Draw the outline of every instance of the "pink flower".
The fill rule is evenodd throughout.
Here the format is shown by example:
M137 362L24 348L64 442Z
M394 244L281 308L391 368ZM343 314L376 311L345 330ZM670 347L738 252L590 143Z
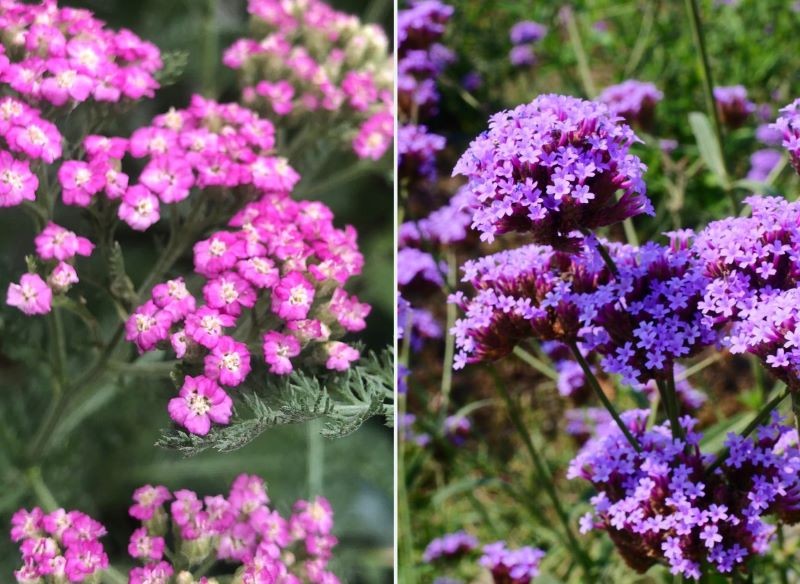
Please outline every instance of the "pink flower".
M151 519L157 509L172 498L170 491L165 486L153 486L148 484L137 489L133 494L134 505L129 508L129 513L132 517L142 521L147 521Z
M76 270L72 265L62 261L54 268L47 280L47 282L54 293L64 293L74 284L78 283L79 279Z
M191 340L187 336L184 328L170 335L170 343L178 359L183 359L189 350Z
M240 316L243 307L252 307L256 301L256 293L246 280L232 272L227 273L207 282L203 289L203 293L208 306L218 309L222 312L235 316Z
M65 574L70 582L81 582L99 571L108 567L108 558L103 549L102 545L97 541L81 541L68 547L64 555L66 561L65 568Z
M194 260L195 270L202 275L210 277L232 268L240 258L244 256L244 240L229 232L218 232L208 239L196 243L194 247Z
M52 308L52 292L43 279L37 274L33 274L27 273L22 276L19 284L11 283L7 292L7 304L17 308L27 315L37 315L49 313Z
M51 221L35 239L36 250L39 257L45 260L55 259L61 261L70 259L77 255L86 256L90 256L95 246L88 239L78 236L73 232L56 224Z
M141 353L153 350L159 342L166 340L169 335L169 329L172 323L172 317L170 313L160 308L151 300L138 308L131 316L126 323L126 340L134 342Z
M221 424L228 424L232 413L232 400L219 385L209 378L202 376L193 377L187 376L177 398L171 399L168 405L168 409L171 419L186 428L190 432L197 435L206 435L210 430L212 421Z
M342 82L342 90L348 98L350 105L357 111L366 111L372 103L376 101L378 97L378 93L370 73L363 73L355 71L349 71L345 76Z
M242 383L249 373L251 368L250 361L250 355L247 346L234 340L233 338L225 336L221 338L211 352L205 359L205 375L211 379L218 380L221 384L234 387Z
M315 289L303 276L300 272L294 271L285 276L273 290L272 311L282 318L289 320L306 319L315 296Z
M106 164L103 166L104 170L105 183L104 190L108 199L115 200L122 198L128 189L129 183L129 178L127 174L121 172L112 166Z
M159 196L160 200L165 203L176 203L187 198L194 183L194 177L191 166L182 160L166 156L153 159L143 170L139 180L154 193Z
M330 327L321 321L314 319L304 319L300 320L288 321L287 326L288 330L292 331L292 335L296 338L304 345L312 341L325 341L329 339L331 332Z
M34 113L24 124L10 128L6 136L6 140L11 150L23 153L33 159L40 159L47 163L52 163L62 155L62 137L54 124L38 117L38 113Z
M371 308L368 304L360 303L355 296L348 296L343 289L339 288L334 292L329 307L330 312L334 315L341 326L346 330L352 332L363 330L366 326L365 318L369 315Z
M38 537L42 534L44 514L40 508L36 507L30 511L23 509L19 509L12 517L11 541L18 542L25 539Z
M255 475L240 474L232 483L229 495L228 500L235 511L245 515L249 515L258 508L263 505L267 505L270 501L266 488L266 484L262 478Z
M144 231L159 220L159 199L154 195L145 187L141 185L134 185L127 190L123 197L118 213L119 218L124 221L133 229L139 231Z
M167 311L172 317L173 321L177 321L182 319L188 314L195 310L196 300L187 289L183 278L177 278L155 286L152 292L152 298L155 304L160 308Z
M270 331L264 335L263 342L263 348L265 360L269 365L269 372L279 375L284 375L292 372L293 368L290 358L299 355L301 348L300 344L294 336L288 335L284 335L274 331Z
M202 307L195 312L187 316L185 324L186 335L199 344L208 349L213 349L218 343L223 334L223 328L236 325L236 318L232 315L220 313L219 311L208 307Z
M7 207L19 205L25 200L34 201L38 186L38 179L30 170L28 162L16 160L9 152L0 151L0 207Z
M68 161L63 163L58 172L58 178L62 188L62 199L65 204L86 207L92 202L92 197L101 191L105 184L104 173L99 172L97 167L82 161Z
M49 61L48 70L54 75L43 80L41 87L41 95L55 106L61 106L71 100L82 102L88 98L92 91L93 84L91 79L72 68L67 60L55 60Z
M325 349L326 349L328 358L326 362L326 368L331 370L344 371L350 367L350 364L358 359L360 355L359 351L342 342L333 341L326 344Z
M84 140L84 145L87 155L93 158L111 158L117 160L121 160L127 151L128 144L128 140L120 137L109 137L98 135L88 135Z
M263 257L252 257L245 260L237 261L236 268L239 274L251 284L257 288L267 289L273 287L278 281L280 276L279 271L271 259Z
M394 130L394 118L390 111L382 111L375 114L362 125L353 141L353 148L358 157L363 159L368 158L374 160L380 159L392 143Z
M153 564L142 567L132 568L129 574L129 584L169 584L174 571L171 565L164 561L162 561L157 564Z
M165 545L165 540L161 537L149 535L147 528L141 527L133 532L130 538L128 548L128 552L131 557L143 560L144 562L158 561L162 559Z

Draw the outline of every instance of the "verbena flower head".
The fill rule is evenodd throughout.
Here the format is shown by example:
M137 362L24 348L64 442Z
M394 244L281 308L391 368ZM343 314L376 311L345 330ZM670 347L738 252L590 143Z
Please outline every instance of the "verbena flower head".
M462 242L470 235L470 226L472 219L472 197L467 187L461 187L450 199L447 204L432 212L426 217L417 222L417 226L422 239L442 245L450 245Z
M497 359L510 353L522 339L532 338L576 342L581 328L579 305L575 301L608 281L610 274L600 258L592 254L572 255L556 251L547 246L531 245L465 262L462 268L464 282L470 282L476 292L471 299L459 291L448 300L459 305L465 314L457 320L452 330L458 351L454 366L459 369L467 363Z
M483 555L479 561L480 565L488 569L491 573L495 584L528 584L539 575L539 565L545 554L542 550L528 546L516 549L509 549L505 541L501 541L484 546Z
M217 231L194 246L195 270L204 303L198 302L182 280L171 280L154 288L151 299L135 310L127 324L127 338L143 352L170 347L189 370L201 376L188 376L179 396L171 401L169 409L172 419L194 434L207 434L211 423L226 424L231 416L231 402L223 387L237 387L245 383L252 371L266 366L272 374L286 375L298 367L322 367L337 371L346 370L359 355L357 350L339 341L347 333L363 330L371 308L346 292L343 286L364 267L356 242L356 232L352 227L334 228L332 212L320 202L294 201L284 193L275 193L248 204L230 220L230 230ZM236 333L237 325L254 317L260 326Z
M582 336L586 349L599 352L602 357L600 364L605 373L620 374L624 383L633 385L651 380L668 380L672 375L677 360L693 356L701 349L715 342L717 337L713 327L709 326L700 308L708 280L701 263L695 260L689 249L692 232L685 231L670 233L670 246L648 243L638 248L616 244L609 247L619 271L619 275L606 285L576 301L581 307L581 322L586 327Z
M516 45L539 42L547 33L547 27L534 21L522 21L513 25L509 32L509 37L512 44Z
M642 213L653 214L642 175L646 167L628 149L638 139L629 126L610 114L605 105L560 95L541 95L529 104L496 114L490 119L489 130L474 140L455 166L453 174L467 177L476 208L473 217L473 227L479 231L483 240L492 242L496 235L514 231L528 233L535 242L575 250L580 239L576 231L610 225Z
M436 134L430 133L425 126L415 125L405 125L400 127L398 135L398 173L405 180L414 181L421 180L434 181L436 177L436 164L435 159L438 153L442 151L445 146L445 138Z
M536 64L537 59L532 45L528 44L519 45L513 46L509 52L509 61L512 66L519 68L526 68L531 67Z
M245 103L274 118L282 118L282 126L297 127L315 112L317 122L342 138L345 143L353 142L354 150L359 157L379 159L391 143L393 127L375 123L387 115L392 116L393 61L387 51L388 41L380 26L360 22L357 17L340 12L320 0L248 0L248 11L252 18L253 30L262 37L257 40L247 38L236 41L224 54L223 63L239 72ZM372 150L362 143L364 139L353 141L357 134L366 134L373 145Z
M463 556L478 547L478 541L476 537L463 531L457 531L432 540L427 546L423 554L423 562L430 563L440 560L456 559Z
M432 288L438 288L444 285L444 275L447 269L443 262L438 263L431 254L415 248L404 248L397 253L397 276L398 286L401 291L426 290Z
M11 540L19 544L23 566L14 573L16 581L20 583L43 582L95 582L99 573L108 567L108 558L99 539L107 533L105 527L88 516L78 511L67 511L60 509L47 514L37 507L30 511L21 508L12 518Z
M780 162L782 155L780 151L773 149L761 149L754 152L750 158L750 169L745 177L749 180L761 182L765 181Z
M782 146L788 151L792 165L799 174L800 172L800 99L798 99L780 110L780 114L775 123L769 126L771 128L779 132L782 140Z
M735 86L715 87L713 92L719 114L723 123L733 128L741 127L752 113L756 110L755 104L748 100L746 88L740 85Z
M606 426L602 434L587 443L570 465L567 477L588 479L599 492L591 501L594 509L581 520L582 532L597 528L606 531L627 563L640 574L658 562L667 563L672 573L699 580L704 563L724 575L744 568L753 555L764 555L776 528L765 519L773 514L787 523L797 522L800 506L799 462L796 431L774 420L747 439L731 434L725 443L731 454L711 475L705 470L713 456L702 454L699 447L701 435L693 430L697 422L686 416L680 420L686 439L674 439L667 423L645 430L649 410L636 410L622 414L625 422L643 449L637 454L615 425Z
M633 80L627 80L619 84L610 86L602 91L597 99L608 106L610 112L623 118L629 123L638 124L646 129L652 126L656 106L664 97L662 92L652 83Z

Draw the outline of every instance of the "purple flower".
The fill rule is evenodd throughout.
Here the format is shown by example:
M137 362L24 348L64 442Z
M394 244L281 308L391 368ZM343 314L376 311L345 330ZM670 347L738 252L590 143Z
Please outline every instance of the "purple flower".
M800 510L800 462L796 430L781 424L777 418L747 439L731 434L725 443L731 454L714 473L707 473L706 467L712 457L701 453L699 447L702 436L693 430L697 421L685 416L681 421L686 440L674 439L668 423L645 430L648 410L633 410L621 415L636 437L643 451L636 453L615 425L605 426L602 434L586 443L570 465L567 477L584 479L592 483L599 493L591 499L594 509L581 520L582 531L597 529L606 531L628 564L640 574L659 561L666 562L672 573L700 579L700 564L709 564L722 574L744 566L751 555L764 555L775 529L766 519L768 514L793 524Z
M418 237L439 244L448 245L464 241L468 236L473 212L471 205L473 198L466 187L461 187L453 196L447 204L434 211L427 217L417 222L416 226Z
M509 62L515 67L521 68L533 66L537 60L531 44L523 44L521 45L517 45L512 48L509 53Z
M399 11L397 18L398 43L402 47L415 48L426 47L441 38L444 33L446 25L453 13L454 9L438 0L421 0L416 2L408 9Z
M437 263L435 259L430 254L414 248L406 248L399 251L397 257L397 279L400 290L404 291L411 288L419 288L440 287L444 285L443 275L446 271L446 265Z
M478 544L477 538L463 531L459 531L453 533L447 534L430 542L423 554L423 561L430 563L440 559L450 559L460 557L476 548Z
M747 92L746 88L740 85L735 86L715 87L713 93L717 104L717 108L722 122L732 128L736 128L741 127L750 115L755 111L756 107L747 97Z
M755 151L751 156L750 161L751 167L746 178L750 180L762 182L766 180L780 161L782 155L780 151L772 149L763 149Z
M513 550L506 547L506 542L500 541L483 547L484 555L480 558L479 563L491 572L495 583L500 584L527 584L539 574L539 565L545 554L542 550L528 546Z
M782 145L789 153L792 164L797 172L800 173L800 98L780 110L780 115L774 124L769 127L781 133L782 139Z
M630 127L610 115L605 105L569 97L549 94L540 96L530 103L490 117L489 129L473 141L456 165L453 174L467 176L469 190L474 198L473 228L481 232L481 239L491 242L496 235L513 231L530 233L535 242L568 249L577 249L580 236L574 231L610 225L642 213L653 214L642 176L645 166L628 150L638 139Z
M756 139L768 146L780 146L783 140L783 133L773 124L760 124L756 130L755 135Z
M536 22L530 21L521 21L512 26L509 32L509 37L513 45L519 45L539 42L547 33L547 27Z
M636 123L645 128L652 127L655 105L663 99L663 93L652 83L633 80L628 80L616 85L610 86L603 90L598 97L598 101L605 103L613 114L621 116L629 123Z
M436 169L435 160L437 155L445 146L446 142L444 137L433 133L429 133L427 127L420 125L404 125L399 128L398 137L398 152L399 156L398 169L399 175L410 181L421 180L434 181L436 177Z

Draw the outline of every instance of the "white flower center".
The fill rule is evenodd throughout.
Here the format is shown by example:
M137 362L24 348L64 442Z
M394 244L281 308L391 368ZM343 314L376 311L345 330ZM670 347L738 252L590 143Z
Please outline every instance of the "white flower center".
M289 303L293 305L303 305L307 304L308 300L308 294L306 288L302 286L295 286L291 291L289 299Z
M228 370L234 372L238 371L241 365L241 360L240 355L236 352L230 352L224 354L221 359L222 365Z
M188 400L188 407L194 414L199 415L205 415L211 409L211 405L207 397L196 394L192 394L192 395Z
M223 255L227 250L227 245L222 241L218 239L213 239L210 244L209 251L211 255L219 257Z
M10 169L5 169L0 175L0 179L4 184L12 186L10 187L17 191L21 190L23 186L23 180L21 174Z
M91 178L91 173L88 169L82 168L77 170L75 176L75 182L76 186L81 187L88 183Z

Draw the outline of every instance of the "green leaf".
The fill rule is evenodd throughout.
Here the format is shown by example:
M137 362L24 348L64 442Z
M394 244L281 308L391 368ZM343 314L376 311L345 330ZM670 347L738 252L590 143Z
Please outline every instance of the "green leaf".
M324 420L320 433L327 438L339 438L355 432L366 420L377 415L384 415L387 425L393 426L393 413L394 359L392 350L387 349L380 355L371 354L345 372L312 376L302 372L296 372L289 376L281 377L255 371L241 391L234 420L229 426L214 428L207 436L199 437L180 430L165 430L157 443L161 447L177 450L189 457L208 449L229 452L245 446L269 428L289 424L303 423L317 419Z
M726 189L730 188L731 184L726 170L720 145L714 132L710 121L706 114L699 112L691 112L689 115L689 122L699 149L700 155L708 168L712 172L719 182L722 187Z

